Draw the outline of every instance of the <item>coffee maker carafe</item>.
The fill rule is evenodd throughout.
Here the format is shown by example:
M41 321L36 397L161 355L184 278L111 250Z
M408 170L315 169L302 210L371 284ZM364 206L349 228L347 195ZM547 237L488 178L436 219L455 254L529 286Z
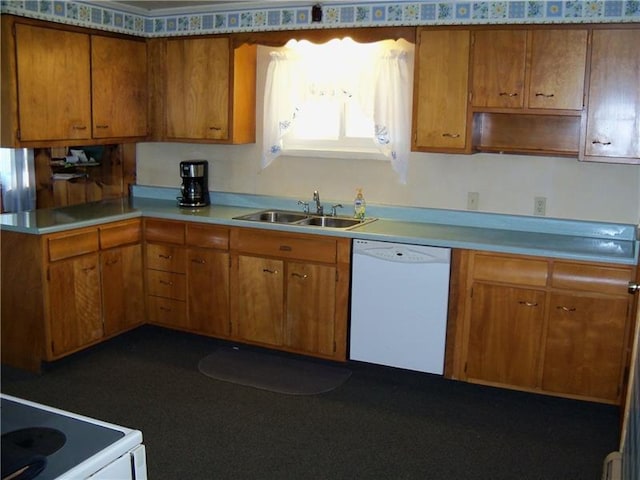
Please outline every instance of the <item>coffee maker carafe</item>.
M209 205L210 201L208 187L208 162L199 160L197 161L184 161L180 162L180 174L182 179L181 192L182 196L178 198L178 205L182 207L201 207Z

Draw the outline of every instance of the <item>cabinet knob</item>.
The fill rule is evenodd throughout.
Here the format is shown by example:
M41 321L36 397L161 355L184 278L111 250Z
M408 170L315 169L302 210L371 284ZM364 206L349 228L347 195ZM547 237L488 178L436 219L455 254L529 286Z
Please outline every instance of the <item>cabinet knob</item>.
M576 311L576 309L575 307L557 306L556 308L563 311L568 312L572 312Z
M628 291L630 294L634 294L640 291L640 283L630 282L628 284Z
M538 305L538 303L537 302L519 301L518 303L521 305L528 307L537 307Z

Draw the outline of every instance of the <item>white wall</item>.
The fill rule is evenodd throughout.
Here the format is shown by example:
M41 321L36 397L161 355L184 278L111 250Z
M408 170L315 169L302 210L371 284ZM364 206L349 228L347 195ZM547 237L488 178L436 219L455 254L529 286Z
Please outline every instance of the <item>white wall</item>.
M178 187L180 183L178 164L181 160L204 159L209 161L211 190L220 191L281 196L309 201L314 190L319 190L325 202L337 201L349 206L355 195L355 189L362 186L367 201L371 203L462 210L467 208L467 191L479 192L479 211L532 216L534 196L547 197L547 216L552 217L637 224L640 219L640 165L623 165L579 162L570 158L489 154L459 155L412 153L409 165L409 179L406 185L400 185L389 163L376 160L279 157L265 170L260 170L262 118L261 104L257 109L257 144L235 146L221 145L165 143L140 143L137 148L137 184ZM258 104L262 96L267 49L260 48L258 69Z

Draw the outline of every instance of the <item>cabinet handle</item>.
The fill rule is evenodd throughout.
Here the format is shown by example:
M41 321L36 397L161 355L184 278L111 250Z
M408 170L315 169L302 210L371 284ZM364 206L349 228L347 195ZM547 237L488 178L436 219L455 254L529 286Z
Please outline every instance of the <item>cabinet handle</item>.
M116 259L112 260L110 260L106 261L106 265L109 266L114 265L118 263L118 260Z
M460 136L460 134L444 133L443 132L442 137L455 138L459 138Z
M158 254L159 258L168 259L172 259L172 255L168 255Z
M295 272L291 274L293 275L291 276L296 277L304 279L308 278L308 275L306 274L300 274Z
M173 282L170 281L160 280L159 279L159 283L163 285L173 286Z
M629 282L628 285L628 292L632 294L636 293L640 291L640 285L639 283Z
M538 303L537 302L519 301L518 303L527 307L537 307L538 305Z
M105 129L109 128L109 125L99 124L101 125L96 125L96 128L99 129Z
M86 273L87 272L94 270L95 270L96 267L94 266L90 266L92 267L85 267L81 270Z
M166 312L170 312L173 311L169 308L163 307L165 306L161 306L160 305L159 310Z
M191 260L192 263L205 264L206 264L206 261L203 259L195 258Z
M87 128L86 126L80 125L73 125L72 128L74 130L86 130Z
M272 274L276 274L279 272L276 270L272 270L264 268L263 271L264 272Z
M593 142L592 140L592 144L596 145L597 144L605 146L611 145L612 142L603 142L598 140L594 140Z
M220 131L223 129L220 127L215 126L211 126L210 125L209 130Z
M541 97L550 98L554 97L554 94L547 94L540 92L536 92L535 95L537 97Z
M291 247L287 245L281 245L279 248L280 251L292 251L292 247Z
M518 96L518 93L511 93L505 92L501 92L500 91L499 96L505 96L514 97Z
M576 311L576 309L575 307L557 306L556 308L563 311L568 312L572 312Z

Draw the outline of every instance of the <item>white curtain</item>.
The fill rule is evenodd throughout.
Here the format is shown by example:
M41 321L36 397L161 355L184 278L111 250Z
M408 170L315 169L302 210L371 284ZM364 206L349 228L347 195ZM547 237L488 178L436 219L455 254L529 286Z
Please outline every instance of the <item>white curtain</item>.
M34 158L33 149L10 149L0 148L0 184L2 191L2 198L3 210L6 212L16 212L36 209L35 175Z
M402 183L406 183L408 158L410 150L410 137L413 45L404 41L387 41L374 44L358 44L350 39L332 41L323 45L315 45L305 41L293 42L294 46L272 53L268 67L265 86L263 148L262 168L266 167L282 153L282 138L289 132L298 112L306 99L315 96L333 96L344 95L356 99L365 113L374 119L375 131L370 135L379 149L390 160Z

